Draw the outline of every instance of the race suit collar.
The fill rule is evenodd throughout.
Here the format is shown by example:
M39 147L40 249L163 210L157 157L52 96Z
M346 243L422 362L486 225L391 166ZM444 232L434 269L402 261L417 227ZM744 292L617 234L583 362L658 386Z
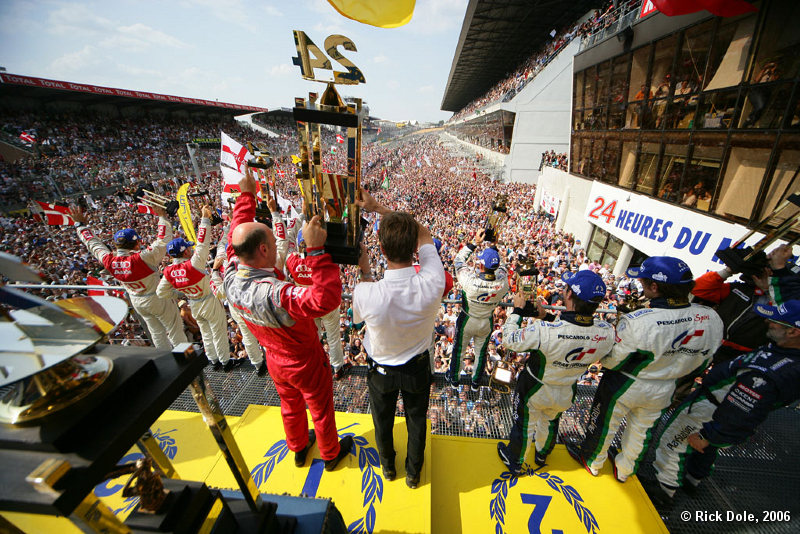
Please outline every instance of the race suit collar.
M276 272L273 268L269 268L265 269L252 267L247 265L240 262L238 265L237 276L244 278L250 278L268 276L277 278Z
M594 322L593 316L579 315L573 311L562 311L560 316L562 320L580 326L592 326Z
M688 300L680 300L661 297L650 299L649 308L664 308L668 309L685 308L690 306Z
M478 277L484 280L491 281L492 281L496 280L496 276L494 272L478 272Z

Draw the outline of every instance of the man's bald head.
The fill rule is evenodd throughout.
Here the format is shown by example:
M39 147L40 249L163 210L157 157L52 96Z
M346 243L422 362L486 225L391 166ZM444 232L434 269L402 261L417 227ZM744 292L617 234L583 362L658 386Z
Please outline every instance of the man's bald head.
M261 245L265 244L269 250L271 232L267 226L261 223L253 222L239 224L233 231L231 238L231 244L236 255L243 261L247 263L260 256L259 251Z

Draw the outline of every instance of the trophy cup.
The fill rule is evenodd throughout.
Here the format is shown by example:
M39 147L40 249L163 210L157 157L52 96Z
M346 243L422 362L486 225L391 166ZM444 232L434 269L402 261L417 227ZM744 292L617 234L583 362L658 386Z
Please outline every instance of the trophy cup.
M507 195L503 194L498 194L492 203L492 214L488 217L485 229L484 241L497 242L498 234L497 236L498 231L502 225L508 218L506 203L507 203Z
M299 56L292 59L294 64L299 66L304 79L326 83L326 87L321 96L310 91L308 99L296 98L293 116L297 123L299 144L298 182L304 201L304 214L307 220L318 214L327 232L325 248L335 263L357 265L364 224L360 215L360 209L354 202L360 198L362 125L364 114L361 99L352 99L348 105L342 99L335 87L335 83L352 85L366 82L360 70L338 52L340 46L347 50L356 51L355 45L346 37L339 35L329 36L325 41L325 47L329 56L348 68L347 72L333 71L333 80L319 80L314 77L314 69L332 70L330 61L304 32L294 30L294 37ZM322 124L347 129L347 174L336 174L322 170Z
M516 272L516 278L518 290L525 296L526 300L530 300L531 296L534 294L539 272L535 267L535 259L520 255L519 260L519 265Z
M139 188L135 196L143 204L152 208L159 208L164 209L169 217L175 217L180 206L178 202L148 190Z

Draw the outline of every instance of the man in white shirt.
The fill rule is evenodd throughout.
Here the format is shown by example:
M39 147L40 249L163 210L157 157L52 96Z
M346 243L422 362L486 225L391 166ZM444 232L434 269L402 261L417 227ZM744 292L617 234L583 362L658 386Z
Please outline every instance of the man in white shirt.
M368 383L371 409L379 454L385 479L392 480L396 477L393 429L398 393L402 391L408 435L406 466L406 484L413 489L419 486L426 442L426 418L432 377L430 361L433 353L433 330L445 284L444 271L429 230L417 223L409 213L392 211L379 204L370 194L362 190L363 201L358 203L367 211L374 211L381 215L378 237L387 265L383 280L373 282L368 255L364 247L359 262L361 282L353 290L353 321L366 323L364 346L369 357ZM420 271L413 267L413 253L418 250Z

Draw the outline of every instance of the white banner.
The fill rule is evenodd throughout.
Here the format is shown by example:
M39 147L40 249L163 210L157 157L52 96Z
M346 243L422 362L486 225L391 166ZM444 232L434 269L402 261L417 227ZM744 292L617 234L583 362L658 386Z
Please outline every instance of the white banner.
M709 270L719 270L725 266L716 257L716 250L727 248L747 233L748 229L741 225L726 222L645 196L594 181L585 214L587 220L649 256L665 255L677 257L688 263L695 277ZM746 245L752 245L764 236L757 233L747 240ZM777 247L777 242L768 248Z
M559 209L560 204L560 200L554 195L544 190L541 197L541 209L553 217L557 217Z

